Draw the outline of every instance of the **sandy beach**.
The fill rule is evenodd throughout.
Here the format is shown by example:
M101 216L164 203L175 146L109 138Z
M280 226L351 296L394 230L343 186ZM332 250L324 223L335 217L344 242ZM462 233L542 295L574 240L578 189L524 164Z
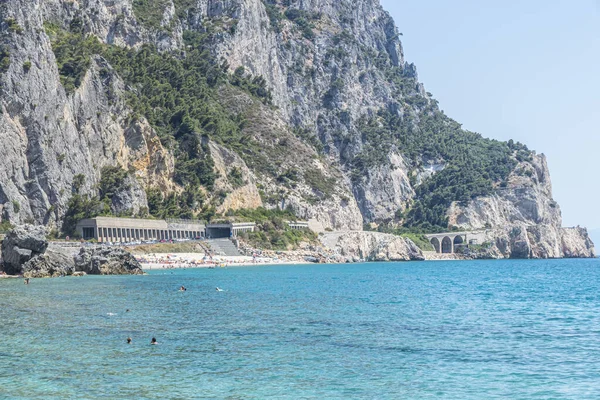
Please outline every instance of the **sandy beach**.
M278 265L293 264L310 264L310 262L303 260L291 260L286 258L270 257L232 256L211 256L200 253L149 253L151 254L136 255L136 259L141 263L144 270L168 269L189 268L214 268L244 266Z

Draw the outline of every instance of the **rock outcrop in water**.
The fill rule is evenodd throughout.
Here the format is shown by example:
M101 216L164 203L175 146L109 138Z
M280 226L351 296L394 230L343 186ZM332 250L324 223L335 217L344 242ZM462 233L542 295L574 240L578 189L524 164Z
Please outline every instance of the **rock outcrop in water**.
M88 274L99 275L116 275L143 274L140 263L135 258L132 254L122 249L116 248L107 248L99 247L87 248L83 247L80 251L74 258L75 269Z
M143 274L140 263L136 260L132 254L122 249L92 246L88 247L82 247L77 254L57 246L50 246L46 238L46 229L42 226L25 225L17 227L8 233L2 244L2 253L3 271L10 275L21 275L32 278L66 276L79 273L103 275Z

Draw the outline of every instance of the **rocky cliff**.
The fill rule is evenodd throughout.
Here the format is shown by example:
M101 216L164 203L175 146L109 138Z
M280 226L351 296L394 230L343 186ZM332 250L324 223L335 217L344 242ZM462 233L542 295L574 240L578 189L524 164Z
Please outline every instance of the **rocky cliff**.
M411 240L393 235L376 232L345 232L343 233L327 233L321 236L320 240L324 247L333 251L342 258L349 262L368 261L419 261L424 260L423 253Z
M545 157L541 155L532 157L531 161L519 163L510 176L506 187L498 190L492 195L477 198L465 204L453 203L448 212L450 227L469 230L488 229L488 243L493 245L484 252L486 256L497 258L550 258L573 257L596 257L594 246L585 228L563 228L560 207L552 198L552 190L549 171Z
M0 138L0 206L2 219L13 223L32 222L58 228L89 209L121 215L203 217L257 207L292 209L299 218L316 220L325 228L336 230L360 230L364 223L403 225L416 229L483 228L504 230L511 226L528 231L529 255L550 256L590 254L592 244L584 231L562 230L559 206L553 200L546 160L520 144L495 142L465 130L445 115L418 79L415 66L405 62L398 28L376 0L110 0L8 0L0 3ZM102 204L87 202L96 197Z

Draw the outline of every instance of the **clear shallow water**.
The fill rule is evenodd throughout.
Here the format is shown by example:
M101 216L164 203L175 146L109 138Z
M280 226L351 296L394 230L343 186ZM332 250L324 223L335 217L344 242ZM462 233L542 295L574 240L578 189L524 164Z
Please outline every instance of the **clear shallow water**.
M298 266L161 271L145 276L36 279L27 287L22 280L0 280L0 398L19 399L301 399L495 399L599 399L600 391L600 260L556 260L538 261L444 262ZM152 335L158 339L159 346L149 346ZM177 290L183 283L189 291ZM134 344L124 343L130 335ZM216 293L216 285L226 290Z

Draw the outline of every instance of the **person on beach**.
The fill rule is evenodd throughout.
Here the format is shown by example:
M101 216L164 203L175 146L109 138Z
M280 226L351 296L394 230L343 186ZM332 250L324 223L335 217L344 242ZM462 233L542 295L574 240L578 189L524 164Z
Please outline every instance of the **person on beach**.
M155 337L154 336L151 340L151 343L149 344L153 345L157 345L158 343Z
M131 337L128 337L127 340L127 344L131 344L132 342L132 341Z

